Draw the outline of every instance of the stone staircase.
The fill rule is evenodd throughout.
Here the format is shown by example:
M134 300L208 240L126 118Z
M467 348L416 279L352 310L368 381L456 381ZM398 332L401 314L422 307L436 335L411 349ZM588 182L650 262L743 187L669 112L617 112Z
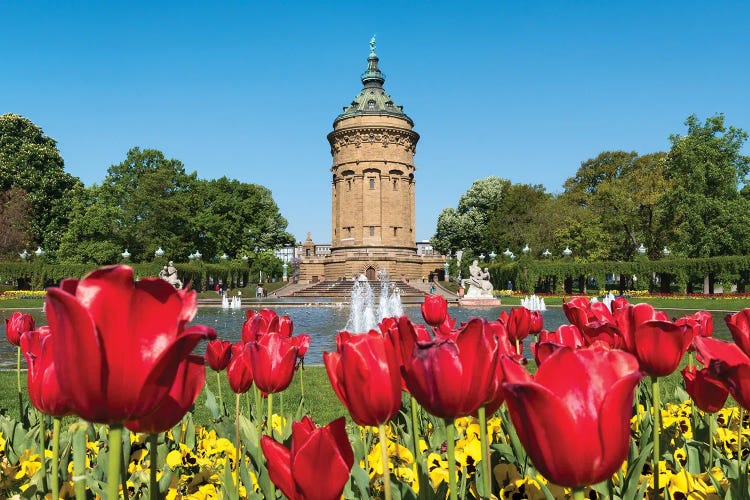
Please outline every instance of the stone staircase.
M331 298L346 302L350 299L354 281L323 281L305 287L285 296L300 297L319 297ZM394 281L390 283L395 286L399 291L403 303L421 303L426 293L412 285L401 281ZM380 292L380 281L374 281L370 283L376 298Z

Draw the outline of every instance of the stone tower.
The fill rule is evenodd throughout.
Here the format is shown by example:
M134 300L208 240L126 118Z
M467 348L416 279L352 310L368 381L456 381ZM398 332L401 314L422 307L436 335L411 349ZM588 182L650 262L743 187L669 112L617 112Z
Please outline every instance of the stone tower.
M328 136L333 160L332 171L332 253L360 249L366 247L386 247L393 251L406 251L413 253L415 246L414 154L419 136L413 129L413 122L383 89L385 76L378 67L379 59L375 53L373 40L366 70L361 77L363 89L333 122L333 130Z
M327 135L332 157L332 215L331 252L328 257L316 259L302 259L301 279L317 280L323 275L327 280L346 278L362 274L373 280L378 271L385 270L393 278L403 277L417 279L442 268L444 261L442 257L427 258L417 255L415 236L415 172L414 157L419 136L413 129L413 121L383 88L385 76L378 67L379 59L375 52L375 38L371 41L367 69L361 74L362 90L333 122L333 131Z

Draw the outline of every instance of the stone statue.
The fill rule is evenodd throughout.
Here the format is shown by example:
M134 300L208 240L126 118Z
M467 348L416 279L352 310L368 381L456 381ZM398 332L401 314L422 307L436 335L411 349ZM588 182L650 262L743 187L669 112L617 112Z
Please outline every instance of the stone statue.
M468 290L465 295L466 298L492 298L493 287L489 279L489 273L488 268L482 269L478 264L478 260L474 260L469 267L470 278L461 280L461 285Z
M163 269L159 273L159 278L163 279L172 285L177 289L181 289L183 286L182 281L178 279L177 274L177 270L174 265L173 261L169 261L168 265L163 267Z

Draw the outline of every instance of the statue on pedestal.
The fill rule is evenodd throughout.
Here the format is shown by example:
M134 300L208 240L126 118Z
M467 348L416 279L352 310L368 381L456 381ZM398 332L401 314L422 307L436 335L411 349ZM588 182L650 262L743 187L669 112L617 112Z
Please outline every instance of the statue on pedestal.
M163 267L163 268L159 273L159 278L163 279L172 285L177 289L181 289L183 286L182 281L178 279L177 274L177 270L174 265L173 261L169 261L168 265Z
M469 267L470 278L461 280L461 285L466 289L469 284L465 297L468 298L493 298L493 286L489 279L489 272L487 267L483 271L475 259Z

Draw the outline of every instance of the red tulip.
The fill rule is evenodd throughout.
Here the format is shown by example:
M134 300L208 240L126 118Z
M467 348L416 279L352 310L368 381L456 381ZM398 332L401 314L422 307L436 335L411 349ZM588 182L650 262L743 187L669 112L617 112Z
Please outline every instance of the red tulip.
M526 307L520 307L516 308L511 308L510 312L504 322L511 342L521 341L529 335L531 324L531 313Z
M35 326L35 322L33 318L30 314L26 314L19 312L14 312L10 317L5 320L6 328L6 336L11 345L20 346L21 336L25 333L34 330Z
M45 414L58 417L72 413L70 399L62 390L58 382L58 378L53 356L54 346L53 337L48 326L43 326L36 330L25 332L21 337L20 346L26 360L28 368L27 375L27 382L29 398L34 407Z
M215 371L219 372L225 369L231 360L232 354L232 343L228 341L224 341L219 339L215 339L207 343L205 355L205 359L209 366Z
M711 337L713 334L713 319L710 313L706 311L699 311L692 315L686 315L675 320L675 324L687 327L687 334L691 336L691 338L702 337ZM692 342L688 349L689 352L693 352L695 349Z
M401 378L398 357L392 344L377 331L372 330L363 334L354 334L344 331L337 333L337 352L326 352L323 356L327 373L334 390L357 424L364 426L378 426L391 420L399 411L401 404Z
M317 427L309 416L304 416L301 421L292 423L291 447L287 448L270 437L265 435L261 437L261 447L266 458L268 471L271 480L289 500L339 500L349 478L354 459L353 451L345 429L345 419L342 417L323 427Z
M590 300L586 297L576 296L567 301L564 300L562 306L563 311L570 323L578 327L582 332L588 323L595 320L594 315L590 312L591 304Z
M535 467L553 483L566 487L579 487L597 483L610 477L621 465L628 455L633 396L635 388L642 376L636 359L628 353L612 350L562 348L541 364L533 377L518 363L505 357L500 358L506 381L503 385L508 409L516 431Z
M622 346L623 342L613 314L603 302L591 302L587 297L574 297L563 303L563 310L569 321L579 329L587 345L600 341L605 343L612 347L618 348ZM612 310L615 311L627 305L627 301L616 299L612 304Z
M750 410L750 357L736 344L722 341L709 337L697 337L694 342L698 355L698 359L703 365L708 367L708 374L713 378L719 380L743 409Z
M539 333L543 330L544 326L543 316L540 311L530 311L530 315L529 334L535 334Z
M584 340L578 328L574 325L561 325L556 331L550 332L543 330L539 335L538 342L532 344L531 349L537 365L542 364L550 354L564 346L576 349L584 345Z
M725 321L735 342L742 351L750 356L750 308L746 308L732 315L725 315Z
M682 373L685 383L686 390L697 406L703 411L709 413L715 413L723 407L728 397L728 392L722 383L711 375L708 368L697 370L695 366L692 366L683 368Z
M231 390L237 394L245 393L249 390L253 383L253 370L247 345L238 343L232 346L232 357L227 367L227 377Z
M250 342L256 340L261 336L271 332L276 332L285 337L291 337L293 329L293 323L289 316L279 317L274 310L266 309L259 310L257 313L251 309L246 312L246 321L243 323L241 336L244 343Z
M309 348L311 339L309 335L305 334L295 336L291 337L292 343L297 349L297 358L300 359L304 358Z
M255 385L262 391L269 394L280 392L287 388L293 379L298 350L294 340L279 333L270 332L260 337L257 341L246 344L250 357Z
M155 434L168 431L178 424L196 401L201 392L205 382L205 372L204 359L196 355L190 355L180 364L177 375L167 396L163 399L154 412L142 418L125 422L125 426L133 432Z
M686 325L679 325L667 320L666 316L663 312L657 311L649 304L630 305L617 311L615 317L618 327L625 341L626 350L635 355L639 361L642 371L651 376L658 377L669 375L677 369L692 340Z
M185 327L197 311L195 292L178 290L164 280L149 277L134 283L132 268L121 265L101 268L89 274L81 280L63 280L58 288L48 288L46 307L49 324L55 339L54 360L61 388L70 397L76 414L92 422L113 424L141 418L153 412L169 392L180 365L202 339L216 337L213 329L200 325Z
M414 324L405 315L398 318L387 318L379 325L381 332L388 340L391 344L396 355L399 367L403 366L403 359L411 357L415 346L418 340L428 341L431 337L425 326L421 324ZM408 391L405 381L402 374L401 379L401 387L402 391Z
M432 327L437 327L445 320L448 313L448 304L446 299L440 295L426 295L421 306L421 310L424 321Z
M435 416L442 418L453 418L470 415L484 404L493 373L493 369L497 354L497 343L494 337L489 331L485 332L485 320L474 318L453 337L440 336L427 341L417 341L411 354L403 358L403 375L409 391L425 410Z
M487 388L484 402L481 406L485 407L486 415L491 415L497 411L504 401L504 394L502 388L502 384L504 381L503 373L499 363L499 358L503 355L514 358L520 358L515 349L510 342L505 326L499 321L493 322L486 322L484 326L485 332L493 336L497 345L497 359L490 367L491 376Z

